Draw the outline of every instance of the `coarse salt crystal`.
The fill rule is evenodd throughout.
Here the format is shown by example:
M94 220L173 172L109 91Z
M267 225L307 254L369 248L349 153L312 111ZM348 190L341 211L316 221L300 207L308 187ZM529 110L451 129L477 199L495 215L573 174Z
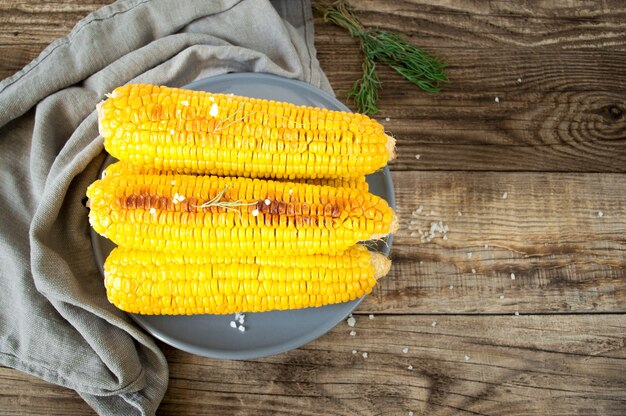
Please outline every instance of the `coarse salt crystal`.
M412 365L408 365L407 368L409 370L413 370L413 366Z
M463 215L461 211L458 211L457 214L457 216L462 216Z
M175 134L175 130L170 130L169 134L170 132L170 135L174 135Z
M409 411L407 414L407 416L414 416L414 412L413 411Z
M520 314L517 310L514 314L515 316L519 316Z
M375 318L374 314L370 314L369 317L370 320L373 320Z
M508 192L504 192L502 195L502 199L507 199L508 197Z
M499 297L500 299L504 299L505 296L504 295L500 295Z
M471 360L470 359L470 358L466 353L464 356L464 360L467 361Z
M209 115L213 117L217 117L219 109L218 110L218 105L214 103L211 107L209 113Z
M357 350L352 350L352 354L355 355L357 354Z
M476 270L473 268L472 267L471 272L472 274L476 274Z
M598 211L598 214L597 212L598 217L603 217L603 212L602 211Z
M473 254L472 252L468 252L467 255L468 258L472 258Z
M362 355L364 359L367 359L368 357L368 353L366 352L365 351Z
M419 160L421 156L420 154L416 154L415 156L416 160Z
M268 197L264 202L266 206L269 206L271 203L270 199Z
M513 273L511 273L510 276L511 280L515 280L516 278L515 274Z
M498 103L500 102L499 97L495 97L495 102Z
M449 287L450 290L454 289L454 287L455 286L451 285Z
M214 102L214 98L215 97L211 96L209 97L209 101Z
M485 249L488 249L489 247L488 243L487 245L486 243L484 246Z
M408 347L404 347L402 350L402 352L406 354L407 353L409 352L409 348Z
M153 206L149 211L150 215L156 215L156 213L157 213L155 208Z
M255 217L259 215L259 211L258 209L254 209L251 213L253 217L254 216Z
M446 235L444 235L442 239L445 241L446 240L448 240L448 236Z
M388 117L386 117L385 120L385 121L389 122L387 121L390 121L390 118Z
M522 79L520 78L518 78L517 81L518 83L522 83Z
M434 320L431 325L433 327L435 327L437 324L436 320L435 322Z
M350 317L347 319L347 323L350 327L354 327L356 322L356 319L354 317Z
M353 331L350 331L349 335L352 336L356 336L356 331L352 330Z
M237 323L234 321L230 321L230 327L235 328L237 328Z
M246 328L242 325L239 325L237 329L241 332L245 332Z

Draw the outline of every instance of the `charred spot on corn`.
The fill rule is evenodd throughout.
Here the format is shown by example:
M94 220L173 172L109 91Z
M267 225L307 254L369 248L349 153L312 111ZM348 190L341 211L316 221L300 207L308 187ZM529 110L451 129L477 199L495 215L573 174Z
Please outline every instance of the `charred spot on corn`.
M395 140L385 134L383 127L375 120L360 114L300 106L259 99L149 85L131 84L115 89L108 99L98 105L99 130L104 139L105 148L113 156L148 168L186 173L215 174L222 176L236 176L293 179L300 178L357 178L380 169L395 157Z
M104 179L97 181L89 187L88 194L91 203L90 220L94 230L117 244L139 249L162 250L167 252L225 250L243 254L266 249L270 253L282 253L287 249L295 254L338 253L359 242L381 237L395 231L397 220L393 211L383 199L365 191L352 189L244 178L229 178L210 176L171 175L107 175Z

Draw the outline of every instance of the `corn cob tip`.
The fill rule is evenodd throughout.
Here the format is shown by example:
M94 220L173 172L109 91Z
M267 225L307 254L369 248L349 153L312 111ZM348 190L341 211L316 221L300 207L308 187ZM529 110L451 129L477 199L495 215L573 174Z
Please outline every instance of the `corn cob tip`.
M385 134L387 138L386 147L387 150L389 155L389 159L390 161L396 159L397 155L396 150L396 139L392 136L388 134Z
M373 234L370 236L370 240L379 240L384 238L391 234L395 234L398 231L399 227L399 221L397 215L394 213L391 221L389 231L385 233L377 233Z
M391 260L385 256L379 253L372 252L370 261L375 270L375 279L379 279L385 276L389 273L391 266Z

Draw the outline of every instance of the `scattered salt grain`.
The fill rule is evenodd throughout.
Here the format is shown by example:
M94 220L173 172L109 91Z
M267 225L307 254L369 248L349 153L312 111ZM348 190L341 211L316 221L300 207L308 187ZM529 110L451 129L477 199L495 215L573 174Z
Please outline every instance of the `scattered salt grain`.
M449 287L450 290L454 289L454 287L455 286L451 285Z
M214 98L215 97L211 96L209 97L209 101L214 102Z
M293 189L289 189L288 193L290 194L288 195L292 195L293 193Z
M520 315L518 311L517 310L514 314L515 316L519 316Z
M217 117L218 113L218 105L214 103L211 107L209 113L209 115L213 117Z
M511 273L510 276L511 280L515 280L516 278L515 274L513 273Z
M445 235L441 238L445 241L446 240L448 240L448 236L446 235Z
M598 211L598 214L597 212L598 217L603 217L603 212L602 211Z
M436 321L433 321L431 325L432 327L436 327L437 323Z
M349 334L351 336L356 336L356 331L352 330Z
M175 130L170 130L169 134L170 132L170 135L174 135L175 134Z
M504 295L500 295L499 297L500 299L504 299L505 296Z
M245 322L245 315L243 314L238 317L238 321L241 325L242 324Z
M176 185L176 181L175 180L171 180L173 181L170 181L171 186L172 185Z
M413 370L413 366L412 365L408 365L407 368L409 370Z
M184 106L189 106L189 102L186 100L184 100L179 103Z
M517 81L518 83L522 83L522 79L520 78L518 78Z
M352 354L355 355L357 354L357 350L352 350Z
M472 252L468 252L467 255L468 259L471 259L473 255L473 254Z
M470 358L466 353L464 356L464 360L467 361L471 360L470 359Z
M476 269L472 268L471 271L472 274L476 274Z
M369 317L370 320L372 320L376 317L372 314L370 314Z
M504 192L502 195L502 199L507 199L508 197L508 192Z
M495 97L495 102L498 103L500 102L499 97Z
M230 327L235 328L237 328L237 323L234 321L230 321Z
M270 199L268 197L264 202L266 206L269 206L271 203Z
M156 215L156 210L153 206L149 211L150 215Z
M172 203L174 204L178 204L178 203L183 201L187 198L184 197L186 196L180 195L177 193L176 192L172 199Z
M458 211L457 213L457 217L458 215L459 217L463 215L461 211Z
M390 121L390 118L388 117L386 117L385 120L385 121L389 122L387 121Z
M407 416L414 416L414 412L410 411L407 413Z
M366 359L368 358L368 354L369 353L365 352L363 353L362 354L363 358Z
M251 213L253 217L254 216L255 217L259 215L259 211L258 209L254 209Z
M419 160L421 156L420 154L416 154L415 156L416 160Z
M245 332L246 328L242 325L239 325L237 329L241 332Z
M417 209L415 209L412 213L413 216L418 216L418 214L420 214L423 210L423 206L420 205Z
M356 319L354 317L350 317L347 319L347 323L350 327L354 327L356 322Z
M486 243L484 246L485 249L488 249L489 247L488 243L487 245Z
M408 347L404 347L402 350L402 352L406 354L407 353L409 352L409 348Z

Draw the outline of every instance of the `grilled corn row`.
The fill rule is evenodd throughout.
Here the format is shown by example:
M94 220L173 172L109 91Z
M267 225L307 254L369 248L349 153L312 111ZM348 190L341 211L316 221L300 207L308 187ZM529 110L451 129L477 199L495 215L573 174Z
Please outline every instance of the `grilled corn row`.
M207 174L281 179L356 178L373 172L385 166L389 160L395 157L395 140L385 134L383 127L373 119L360 114L315 108L259 99L158 86L133 84L116 88L105 102L98 105L99 132L103 137L106 150L116 158L156 169L188 174Z
M132 163L124 161L118 161L108 166L104 171L102 176L104 177L114 175L130 174L155 175L173 175L173 172L163 171L153 168L142 166L133 165ZM315 185L323 185L337 187L344 187L367 191L369 190L369 186L364 175L353 179L311 179L307 180L301 179L294 180L291 182L302 183L307 183Z
M168 315L213 314L226 314L240 312L257 312L315 307L354 300L371 292L377 279L388 273L391 262L383 255L369 252L364 246L355 245L340 255L282 256L231 257L208 254L170 254L121 248L114 249L105 262L105 283L109 301L119 308L130 313Z
M233 254L294 254L339 253L360 241L381 238L397 230L397 219L385 200L367 192L351 189L244 178L230 178L207 176L173 175L114 175L95 182L87 190L90 206L89 220L94 230L118 245L131 248L169 252L210 252L214 255Z

